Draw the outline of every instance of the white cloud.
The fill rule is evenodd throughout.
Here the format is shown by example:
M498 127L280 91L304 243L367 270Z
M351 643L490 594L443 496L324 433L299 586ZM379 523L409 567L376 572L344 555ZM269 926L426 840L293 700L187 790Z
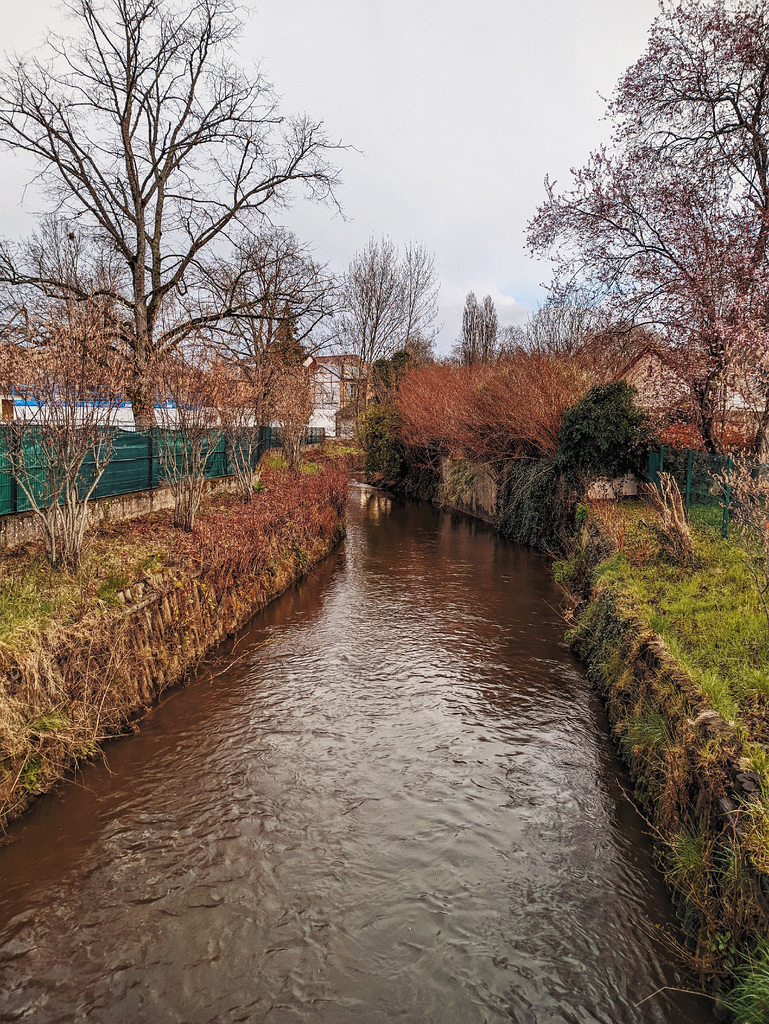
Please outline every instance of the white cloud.
M389 234L396 242L422 241L434 252L442 283L441 315L445 325L440 347L447 349L456 335L467 290L494 296L501 318L513 322L545 297L540 283L549 276L547 265L532 259L524 248L526 223L543 200L545 173L562 180L608 135L600 93L609 95L618 76L642 52L649 24L658 9L655 0L475 0L268 0L255 0L244 30L240 57L245 66L258 62L283 98L284 111L303 111L325 122L330 136L357 149L338 153L344 183L339 194L349 220L333 219L330 211L299 202L286 219L302 237L312 241L317 255L339 270L371 235ZM54 0L26 0L4 13L5 48L30 49L50 23L62 25ZM32 173L29 162L0 154L0 235L14 235L29 229L30 220L20 209L21 189ZM40 207L40 200L29 194L26 211Z

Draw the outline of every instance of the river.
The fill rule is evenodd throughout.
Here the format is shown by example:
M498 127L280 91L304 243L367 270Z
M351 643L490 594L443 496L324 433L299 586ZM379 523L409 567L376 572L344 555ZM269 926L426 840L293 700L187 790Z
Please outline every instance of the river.
M185 687L169 692L134 736L108 744L105 758L35 805L0 851L0 1021L170 1024L243 1021L276 1024L482 1024L702 1024L713 1020L707 1000L671 991L646 999L663 986L688 987L657 935L676 923L652 859L647 829L627 795L628 780L614 755L601 706L564 642L558 594L543 557L506 542L481 523L355 487L346 541L308 578L265 610Z

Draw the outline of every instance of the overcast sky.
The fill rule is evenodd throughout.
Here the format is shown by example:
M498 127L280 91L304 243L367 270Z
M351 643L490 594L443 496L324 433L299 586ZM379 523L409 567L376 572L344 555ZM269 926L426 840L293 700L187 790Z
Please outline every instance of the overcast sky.
M582 164L590 151L609 137L604 104L621 72L641 54L658 0L244 0L248 12L238 59L248 68L257 62L282 98L284 112L300 111L325 122L329 136L355 148L339 154L343 182L339 195L347 220L333 217L330 210L299 203L285 219L314 249L317 257L340 271L371 235L389 234L398 244L422 241L434 254L441 279L441 349L447 351L459 331L466 292L493 295L502 323L519 322L544 299L548 265L530 258L525 249L525 225L544 196L544 174L565 182L570 167ZM27 160L0 153L0 234L14 238L29 231L40 203L32 190L21 195L34 170ZM55 0L1 0L4 50L27 51L39 45L48 27L63 27Z

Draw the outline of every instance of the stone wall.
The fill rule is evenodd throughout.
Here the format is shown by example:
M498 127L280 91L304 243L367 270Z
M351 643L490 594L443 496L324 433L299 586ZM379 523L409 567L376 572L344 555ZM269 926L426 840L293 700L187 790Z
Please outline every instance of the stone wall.
M442 504L490 522L495 519L498 487L498 481L489 467L484 464L461 459L455 460L443 457L440 464L440 496Z

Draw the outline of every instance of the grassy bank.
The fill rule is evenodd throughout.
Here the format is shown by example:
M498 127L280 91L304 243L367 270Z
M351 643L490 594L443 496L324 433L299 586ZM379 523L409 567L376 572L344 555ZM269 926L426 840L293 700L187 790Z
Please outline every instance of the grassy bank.
M164 687L180 681L215 643L244 624L253 612L292 583L331 548L343 531L349 476L332 461L298 477L285 471L278 459L269 460L262 475L263 487L247 505L231 495L217 494L206 499L191 535L172 529L170 511L127 522L103 524L91 534L80 571L73 577L49 569L40 547L28 546L6 554L0 573L0 825L24 809L32 796L46 790L81 761L93 756L102 740L126 730L131 717L150 703Z
M556 576L578 602L571 641L606 700L614 734L635 781L637 798L658 841L662 865L675 897L686 939L684 952L701 973L734 990L727 1000L741 1024L769 1020L769 961L765 942L769 923L769 636L743 548L733 540L723 540L704 514L693 514L693 557L683 564L672 559L660 543L653 511L641 503L596 503L582 509L583 522L571 542L568 557L555 565Z

